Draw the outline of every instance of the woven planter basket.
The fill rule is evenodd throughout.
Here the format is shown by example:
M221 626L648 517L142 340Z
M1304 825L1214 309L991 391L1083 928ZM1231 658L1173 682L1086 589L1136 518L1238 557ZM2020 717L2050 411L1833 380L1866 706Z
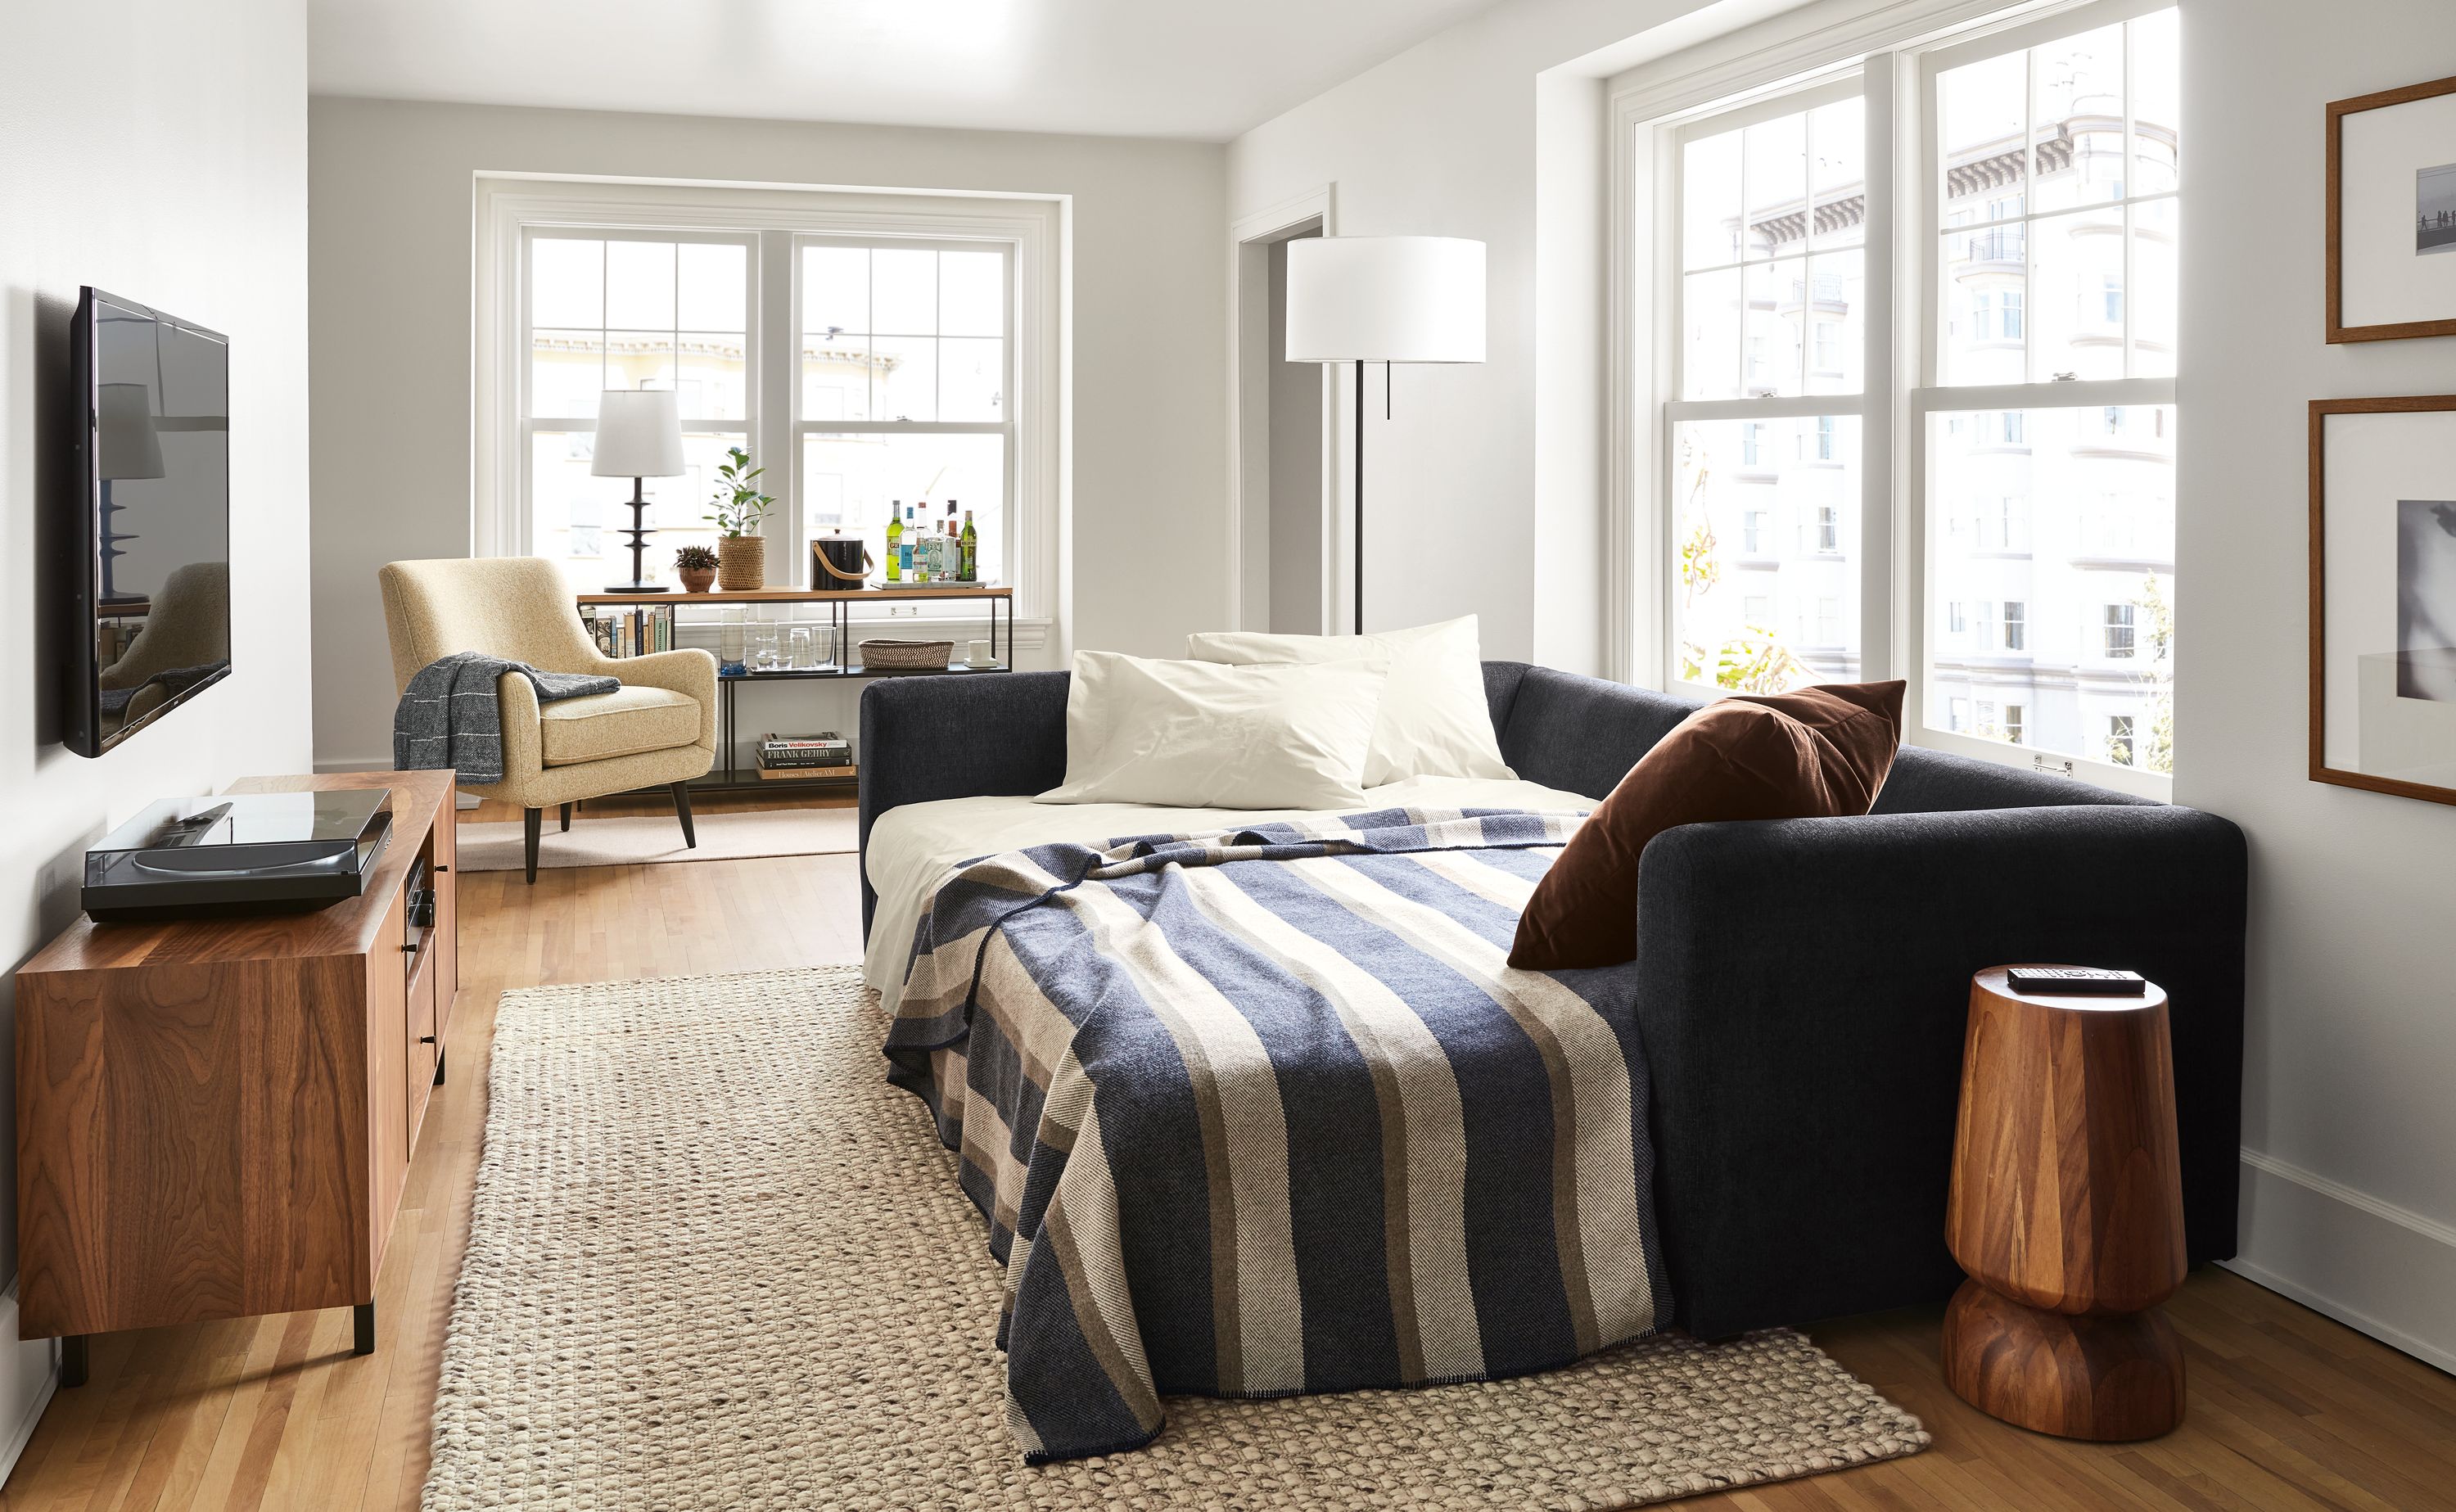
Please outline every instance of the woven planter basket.
M952 641L911 641L890 639L868 639L858 644L863 664L871 670L945 670L949 665L953 646Z
M756 536L721 537L717 544L719 557L718 586L721 591L735 592L759 589L765 585L765 538Z

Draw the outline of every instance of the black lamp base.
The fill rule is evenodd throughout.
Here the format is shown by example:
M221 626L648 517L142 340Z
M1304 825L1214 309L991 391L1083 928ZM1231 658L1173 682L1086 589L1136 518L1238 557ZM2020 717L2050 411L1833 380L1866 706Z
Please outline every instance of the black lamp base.
M608 585L604 591L610 593L658 593L668 591L665 584L645 582L643 558L645 537L655 532L645 524L645 511L647 502L644 495L644 480L635 477L634 498L627 502L633 513L632 525L623 532L630 537L629 549L633 570L633 582Z

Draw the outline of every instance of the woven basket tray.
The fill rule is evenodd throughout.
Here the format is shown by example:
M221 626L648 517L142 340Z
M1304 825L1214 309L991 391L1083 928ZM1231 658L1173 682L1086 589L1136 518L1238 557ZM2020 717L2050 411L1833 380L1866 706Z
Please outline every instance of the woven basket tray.
M954 644L949 640L914 641L891 639L869 639L858 643L863 666L875 670L945 670L949 665Z

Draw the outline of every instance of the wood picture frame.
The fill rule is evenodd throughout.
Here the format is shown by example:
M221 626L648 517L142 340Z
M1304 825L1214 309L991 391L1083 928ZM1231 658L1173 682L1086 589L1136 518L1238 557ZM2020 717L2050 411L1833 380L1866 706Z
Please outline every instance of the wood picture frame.
M2343 279L2346 268L2344 197L2346 179L2343 138L2346 117L2456 94L2456 75L2423 83L2332 102L2326 105L2325 228L2325 309L2326 339L2330 344L2456 335L2456 301L2443 314L2432 317L2346 325ZM2450 149L2450 166L2456 166L2456 149Z
M2446 395L2311 400L2308 413L2309 506L2309 596L2308 776L2310 781L2456 806L2456 777L2447 785L2414 781L2331 765L2329 758L2328 522L2326 511L2329 470L2326 444L2329 419L2340 417L2444 415L2456 427L2456 394ZM2456 705L2451 705L2447 722L2456 725Z

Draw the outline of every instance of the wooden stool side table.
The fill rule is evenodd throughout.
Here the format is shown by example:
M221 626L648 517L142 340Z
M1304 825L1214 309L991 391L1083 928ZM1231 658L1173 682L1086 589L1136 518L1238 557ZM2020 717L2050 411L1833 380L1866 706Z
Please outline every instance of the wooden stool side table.
M2156 1438L2180 1423L2185 1400L2182 1351L2158 1306L2182 1283L2186 1266L2167 997L2154 983L2133 996L2048 996L2013 991L2002 967L1974 976L1946 1228L1950 1250L1970 1277L1951 1300L1943 1326L1945 1379L1958 1396L1995 1417L2041 1433L2100 1441Z

